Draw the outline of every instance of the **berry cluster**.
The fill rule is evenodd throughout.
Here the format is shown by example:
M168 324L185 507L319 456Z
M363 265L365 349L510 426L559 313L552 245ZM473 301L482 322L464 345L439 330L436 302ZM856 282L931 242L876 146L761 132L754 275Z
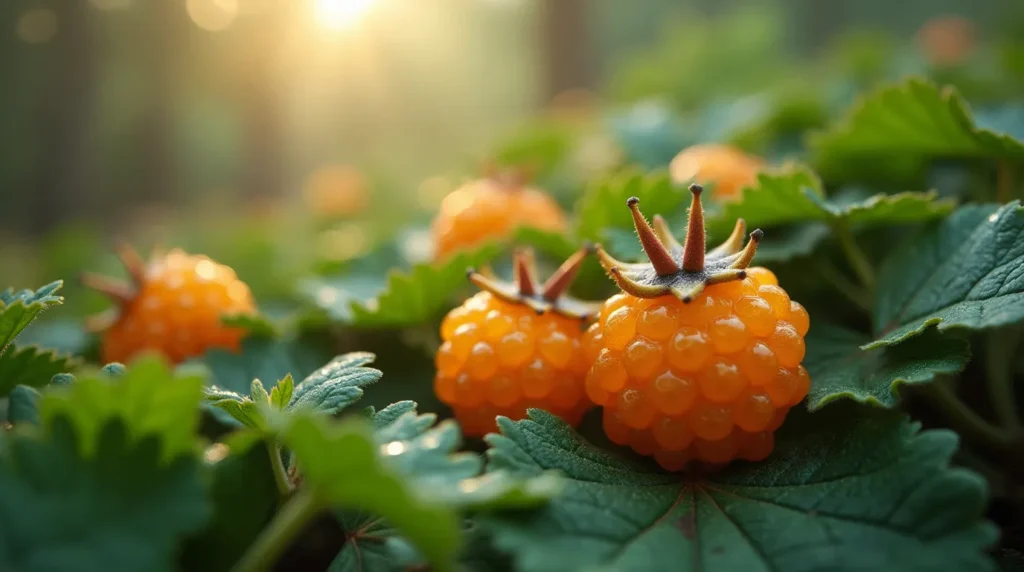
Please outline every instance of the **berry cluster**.
M483 243L488 240L506 237L517 228L524 225L546 230L557 231L565 229L567 225L565 217L559 205L549 196L538 189L524 185L519 178L508 176L502 177L494 176L468 182L445 197L432 227L435 244L435 259L442 259L455 251Z
M238 349L244 330L224 325L221 320L223 315L251 313L256 309L249 287L238 279L234 271L203 256L193 256L176 249L145 264L134 251L123 247L120 257L132 278L132 284L125 284L103 277L88 274L82 277L86 284L114 299L118 305L115 312L93 320L91 328L104 331L101 344L101 357L104 362L127 362L141 352L154 351L161 353L174 364L200 354L211 348Z
M602 306L599 322L592 325L583 338L588 360L594 364L586 379L586 392L592 401L604 407L603 424L609 438L644 455L653 455L664 468L677 471L693 458L713 465L737 458L755 461L765 458L773 448L773 432L782 422L789 408L802 400L809 389L810 378L800 363L804 354L803 338L809 326L808 314L798 302L792 302L767 269L751 268L744 280L710 285L688 305L671 296L646 299L624 294L615 295Z
M589 405L585 397L583 385L590 363L586 361L580 344L582 319L590 308L561 295L577 271L585 253L581 252L568 260L543 287L536 286L532 276L532 260L527 252L516 256L516 284L504 284L477 273L470 276L483 290L446 315L441 327L442 344L436 355L435 391L441 401L451 406L465 433L478 436L495 430L495 416L500 415L515 419L524 419L528 407L547 409L576 425Z

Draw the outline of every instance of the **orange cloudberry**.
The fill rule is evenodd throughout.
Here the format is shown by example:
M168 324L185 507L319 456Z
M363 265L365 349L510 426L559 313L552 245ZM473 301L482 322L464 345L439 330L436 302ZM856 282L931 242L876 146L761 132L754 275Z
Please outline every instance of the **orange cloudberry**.
M650 263L630 264L617 261L597 246L600 263L623 291L607 300L583 337L582 346L591 366L584 385L589 400L603 407L603 426L610 440L651 456L666 470L681 470L694 461L715 467L737 459L756 461L766 458L774 448L773 433L780 426L789 408L804 399L811 381L801 363L809 320L806 310L786 294L770 269L748 268L763 234L756 229L744 247L745 223L739 219L731 236L719 247L706 253L700 185L691 185L693 197L686 240L680 245L661 216L655 216L651 227L640 212L637 198L628 201L643 249Z
M88 327L95 331L102 331L101 357L104 362L127 362L141 352L154 351L162 354L173 364L203 353L210 348L238 349L245 330L222 323L222 316L255 313L255 304L248 286L238 279L232 268L217 263L204 256L189 255L176 248L165 255L156 255L146 264L130 246L122 245L117 253L132 279L130 283L87 273L82 276L83 283L115 300L117 307L90 320Z
M491 239L505 238L519 226L530 226L544 230L561 231L568 225L563 211L554 199L539 189L527 185L522 174L495 174L468 182L446 196L432 225L432 232L435 243L435 259L442 259L457 250L474 246Z
M720 144L698 144L685 149L675 156L670 164L670 173L673 181L679 184L694 182L701 184L714 184L713 198L717 200L735 199L743 188L754 185L757 179L757 174L765 165L760 158L747 154L732 146Z
M483 290L447 314L441 325L442 343L436 354L435 392L441 401L451 406L466 435L479 436L496 429L495 417L500 415L515 419L525 418L527 408L542 408L559 415L575 426L590 405L584 394L584 380L591 363L581 342L583 320L597 308L564 295L589 250L583 249L568 259L544 285L537 285L532 255L529 251L519 251L514 259L515 279L514 283L504 283L472 270L468 277Z

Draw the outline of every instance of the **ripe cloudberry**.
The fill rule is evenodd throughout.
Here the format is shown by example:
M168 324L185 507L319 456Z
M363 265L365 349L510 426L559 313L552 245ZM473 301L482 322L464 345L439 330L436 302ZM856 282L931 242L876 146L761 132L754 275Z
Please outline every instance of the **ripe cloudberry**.
M694 182L700 184L714 184L713 200L728 200L737 197L743 188L754 185L757 180L757 174L764 166L763 161L732 146L719 144L700 144L686 148L674 157L670 164L671 179L678 184Z
M525 418L527 408L542 408L562 417L575 426L590 405L584 394L584 379L589 368L580 341L584 320L596 310L596 306L575 300L564 294L589 250L584 249L569 258L542 287L535 281L532 254L523 250L515 256L515 283L505 283L471 270L468 277L483 290L446 315L441 325L442 344L436 355L435 392L441 401L451 406L466 435L479 436L496 429L495 416L500 415L515 419Z
M341 165L321 167L308 177L304 190L304 199L309 209L319 216L331 218L357 215L366 210L370 203L369 185L363 173L354 167Z
M142 351L158 351L174 364L201 354L210 348L238 349L244 330L222 324L221 317L227 315L254 313L255 306L249 287L238 279L234 271L203 256L193 256L176 249L162 256L154 256L147 265L132 248L121 246L119 256L131 278L131 284L87 273L81 278L86 285L111 297L119 307L90 320L89 329L103 331L100 356L104 362L127 362Z
M481 244L490 239L504 238L520 226L529 226L545 230L560 231L566 228L566 218L557 202L541 190L526 185L522 175L506 173L492 175L466 183L445 197L442 202L439 213L433 222L432 231L435 243L435 259L441 259L457 250Z
M599 318L585 333L582 343L591 366L585 385L588 397L603 408L603 426L610 440L651 456L667 470L681 470L692 460L715 466L737 459L756 461L766 458L774 448L773 433L781 425L789 408L804 399L811 381L801 363L804 356L804 337L809 327L808 314L800 304L790 300L772 272L764 268L747 268L763 235L759 229L750 234L751 240L744 246L745 223L740 219L728 241L706 254L700 185L691 185L693 197L685 246L676 242L663 218L655 216L653 229L641 215L635 197L628 202L641 243L651 263L631 264L616 261L598 246L599 260L623 291L607 300L600 309Z

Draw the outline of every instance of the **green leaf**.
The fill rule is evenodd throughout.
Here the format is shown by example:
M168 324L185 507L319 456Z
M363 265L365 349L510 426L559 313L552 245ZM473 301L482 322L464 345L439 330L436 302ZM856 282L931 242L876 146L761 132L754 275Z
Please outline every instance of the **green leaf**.
M854 200L841 196L830 200L825 197L820 180L810 171L803 167L779 172L759 174L757 186L745 188L737 200L726 203L707 219L708 232L718 239L724 239L731 231L737 219L742 218L747 222L748 228L767 228L796 223L816 222L855 225L859 228L920 222L942 217L953 210L954 202L947 200L938 200L935 192L905 192L894 194L879 194L860 200ZM771 243L771 232L766 234L765 246Z
M409 271L392 270L388 276L386 287L365 301L349 292L347 284L352 278L345 275L331 279L315 279L308 282L304 294L333 320L349 323L354 327L367 328L397 328L421 324L437 317L456 293L467 285L466 272L469 267L479 267L496 258L502 249L501 245L492 243L475 250L459 252L439 263L422 263L416 265Z
M459 526L454 514L439 504L422 499L415 488L393 469L382 461L370 427L364 420L351 419L330 425L326 418L306 412L298 412L288 418L288 424L282 432L282 443L293 452L301 469L304 489L318 499L337 507L374 513L384 518L417 546L434 568L451 571L459 542Z
M18 385L25 385L31 387L40 387L48 383L54 375L68 371L76 361L69 357L57 355L53 352L32 346L28 346L23 348L12 345L9 350L0 355L0 397L7 395Z
M954 374L963 370L971 356L969 343L962 339L941 335L932 328L922 334L896 346L863 351L860 347L870 340L870 336L828 324L817 324L810 330L807 340L807 354L803 365L807 368L812 382L808 397L808 408L814 411L835 400L848 398L858 402L890 408L898 405L898 391L901 386L931 382L937 374Z
M274 409L281 410L285 408L291 401L294 389L294 381L292 375L289 373L273 387L270 396L270 404Z
M543 504L560 490L560 480L548 474L530 478L520 478L503 471L482 475L483 461L475 454L457 452L461 442L461 432L453 420L434 425L437 417L432 414L417 415L414 402L406 401L393 404L371 416L375 441L385 466L401 476L411 489L417 491L419 497L433 504L464 510L531 507ZM338 513L339 522L346 531L346 544L332 564L331 570L394 570L407 560L417 558L400 532L392 528L389 520L376 511L364 509L359 511L344 510Z
M180 456L169 463L162 460L164 447L158 437L135 438L131 428L108 417L90 434L82 434L79 421L60 415L49 420L49 431L43 436L22 433L9 440L0 463L0 569L27 572L65 570L100 572L115 570L171 571L178 569L175 559L179 538L201 528L210 515L197 462L190 456ZM90 456L82 455L83 443L92 443Z
M10 393L9 397L7 415L7 421L13 424L26 423L37 425L39 424L39 417L38 406L41 395L35 388L23 385L18 385Z
M525 421L500 420L502 435L489 435L491 468L529 476L548 469L560 469L568 478L564 493L543 508L527 513L503 513L482 519L500 548L514 555L519 570L568 572L574 570L707 571L830 570L993 570L993 563L985 552L999 537L996 528L981 520L986 504L985 480L969 471L948 467L958 442L955 434L943 430L922 432L898 413L838 403L825 414L809 414L796 407L780 431L775 452L761 463L737 463L711 475L668 474L650 464L629 462L587 444L559 419L535 409Z
M977 127L966 102L952 87L941 88L925 80L912 79L902 83L884 87L861 98L843 119L829 130L811 135L809 144L814 151L834 162L853 161L860 159L883 158L902 155L906 156L936 158L945 157L986 157L1024 160L1024 144L1008 135Z
M363 388L380 380L383 375L379 370L365 366L373 362L375 358L373 354L365 352L354 352L339 356L326 365L311 374L296 386L288 407L307 407L334 415L358 400L363 396Z
M1024 319L1024 231L1024 210L1017 201L998 208L986 205L965 206L939 224L928 229L895 251L882 265L879 272L874 317L877 336L875 341L865 345L865 349L897 344L936 324L940 332L953 328L984 329L1016 323Z
M641 206L648 216L659 213L665 215L677 211L690 195L681 189L674 186L667 172L660 171L648 174L634 170L610 176L595 182L587 188L576 206L576 233L579 238L585 240L600 241L606 229L615 228L628 230L634 228L630 212L626 207L626 201L631 197L639 197Z
M545 254L558 261L566 259L579 249L580 245L567 233L548 231L528 226L524 226L517 229L513 235L512 244L530 246L537 251Z
M210 490L213 515L206 527L189 538L184 545L181 569L196 572L213 572L230 570L275 514L277 509L278 493L266 449L262 447L252 447L238 455L233 453L212 463L212 484Z
M175 376L163 361L155 357L148 357L137 360L122 376L114 378L100 374L82 376L69 385L52 387L44 394L40 404L40 417L47 428L57 417L65 417L72 422L83 456L88 459L96 452L97 437L109 419L118 418L124 422L130 444L153 436L158 437L162 462L168 462L178 456L193 452L195 445L195 432L198 422L198 405L202 396L203 378L198 376Z
M63 297L55 294L62 287L63 282L58 280L40 288L36 291L28 290L15 291L11 288L0 292L0 354L4 353L8 347L29 324L43 311L53 306L63 303Z
M304 377L319 368L334 355L321 340L290 339L278 338L250 337L243 340L241 352L237 353L219 349L209 350L200 361L210 372L209 381L210 385L238 393L248 393L254 379L270 382L280 380L290 374L295 378Z
M245 313L247 314L224 315L221 320L224 324L242 329L246 331L248 336L272 338L281 336L282 332L280 327L263 314L257 314Z

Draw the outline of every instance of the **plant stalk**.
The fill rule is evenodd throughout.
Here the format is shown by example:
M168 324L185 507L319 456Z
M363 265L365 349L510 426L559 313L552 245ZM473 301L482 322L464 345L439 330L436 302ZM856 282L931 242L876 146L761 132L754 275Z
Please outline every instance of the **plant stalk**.
M874 291L875 277L874 268L866 256L863 251L855 241L849 227L844 223L836 223L831 226L847 259L862 285L870 292Z
M829 263L822 261L819 265L819 270L823 278L848 299L870 316L873 310L869 294L859 286L853 283L845 277L842 273Z
M987 386L994 413L1001 426L1012 431L1019 431L1022 427L1018 411L1013 377L1011 369L1012 357L1019 345L1021 330L1016 328L1003 328L989 333L986 356Z
M284 506L256 539L233 569L234 572L259 572L270 569L304 528L317 514L321 507L315 495L308 489L300 489Z
M286 472L280 452L280 448L275 441L270 441L265 443L270 460L275 482L277 486L279 497L279 504L283 503L291 496L293 489Z
M937 379L933 383L921 386L922 394L930 398L931 402L943 412L949 420L951 427L960 433L974 440L999 449L1004 449L1010 447L1019 442L1018 436L1013 432L1005 431L998 427L991 424L964 403L955 393L945 380Z

